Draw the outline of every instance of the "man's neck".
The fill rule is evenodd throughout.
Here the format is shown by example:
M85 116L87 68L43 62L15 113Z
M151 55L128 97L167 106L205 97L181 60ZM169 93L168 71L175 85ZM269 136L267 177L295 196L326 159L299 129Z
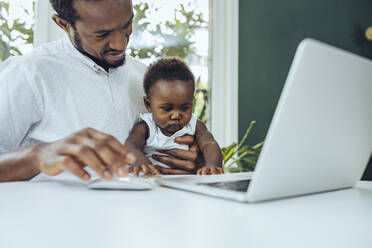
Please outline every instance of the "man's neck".
M77 48L76 48L80 53L86 56L92 60L99 66L103 68L106 72L109 72L109 70L111 67L108 63L95 57L91 55L85 51L81 49Z

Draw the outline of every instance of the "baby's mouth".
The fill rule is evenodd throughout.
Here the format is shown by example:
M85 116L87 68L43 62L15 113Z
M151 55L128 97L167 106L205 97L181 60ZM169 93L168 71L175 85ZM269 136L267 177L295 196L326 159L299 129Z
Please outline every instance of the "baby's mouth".
M172 130L172 131L177 130L177 131L181 129L182 127L182 125L180 124L171 124L169 125L168 125L167 129Z

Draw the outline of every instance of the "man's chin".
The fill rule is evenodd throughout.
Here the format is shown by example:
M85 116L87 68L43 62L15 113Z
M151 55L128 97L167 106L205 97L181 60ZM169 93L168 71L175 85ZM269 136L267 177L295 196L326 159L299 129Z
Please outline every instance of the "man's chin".
M107 67L112 68L116 68L122 66L125 62L126 57L123 58L123 59L116 61L113 62L105 61L107 63Z

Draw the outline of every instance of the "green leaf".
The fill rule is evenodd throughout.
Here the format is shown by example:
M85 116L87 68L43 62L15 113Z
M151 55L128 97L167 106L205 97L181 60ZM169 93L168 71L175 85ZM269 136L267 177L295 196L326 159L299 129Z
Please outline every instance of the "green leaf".
M239 144L237 149L239 150L239 149L245 141L248 135L256 121L252 120L254 121L251 121L249 126L245 133L245 136L244 134L243 138Z
M233 155L235 155L236 154L235 149L237 145L234 141L234 143L228 147L230 149L226 150L226 154L223 158L225 164Z
M264 141L261 142L257 144L252 147L254 149L261 149L264 143Z
M236 158L228 165L227 164L227 168L229 168L238 161L240 161L243 157L247 155L249 153L243 153L241 154Z

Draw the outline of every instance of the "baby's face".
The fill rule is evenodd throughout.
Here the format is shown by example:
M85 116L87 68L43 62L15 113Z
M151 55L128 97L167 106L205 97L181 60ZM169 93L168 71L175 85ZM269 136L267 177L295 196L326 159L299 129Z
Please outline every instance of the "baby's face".
M175 81L177 82L158 81L151 87L148 101L146 104L147 110L153 114L153 118L155 122L160 128L165 135L170 136L185 126L190 120L192 116L193 99L194 99L193 85L189 82Z

